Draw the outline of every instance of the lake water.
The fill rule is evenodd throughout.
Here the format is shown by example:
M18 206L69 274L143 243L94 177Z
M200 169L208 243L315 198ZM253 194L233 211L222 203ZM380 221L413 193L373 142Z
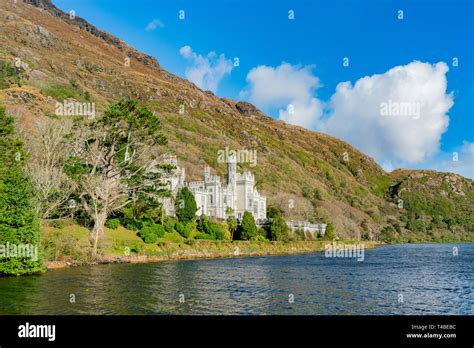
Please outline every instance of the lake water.
M142 264L116 264L53 270L39 276L11 278L0 278L0 314L258 314L317 315L378 314L474 314L474 244L470 243L453 244L389 245L365 251L365 261L359 262L354 258L326 258L324 253L286 256L182 261ZM457 248L458 256L454 255L453 248ZM76 303L69 303L74 295Z

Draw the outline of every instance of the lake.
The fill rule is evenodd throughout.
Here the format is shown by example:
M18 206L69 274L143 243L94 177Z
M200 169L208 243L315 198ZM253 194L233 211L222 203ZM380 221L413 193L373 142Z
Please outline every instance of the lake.
M284 256L181 261L141 264L112 264L53 270L37 276L0 278L0 314L146 314L214 314L277 315L422 314L461 314L474 315L474 243L460 243L455 244L426 244L384 245L375 249L365 250L365 260L360 262L355 258L327 258L324 253Z

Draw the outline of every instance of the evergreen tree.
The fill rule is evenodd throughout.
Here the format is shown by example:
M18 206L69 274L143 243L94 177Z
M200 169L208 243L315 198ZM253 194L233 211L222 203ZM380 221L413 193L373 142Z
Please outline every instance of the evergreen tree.
M279 216L274 217L272 221L272 223L270 227L270 231L271 239L276 241L287 240L289 239L288 231L289 229L284 218L282 216L278 215Z
M253 216L251 212L247 211L246 211L243 216L242 221L239 227L240 231L240 235L243 240L247 240L254 239L257 237L258 233L258 229L255 223L254 217Z
M28 179L24 174L22 169L25 163L25 154L22 148L22 144L16 136L14 128L14 119L6 115L4 108L0 106L0 151L1 155L0 166L0 275L16 275L37 273L44 270L42 256L40 249L40 228L39 221L34 211L32 201L34 193L31 185Z
M176 198L175 205L176 216L180 222L186 223L194 219L197 209L197 205L194 197L192 193L188 188L189 187L185 187L178 191Z
M332 223L328 223L325 232L324 239L329 240L333 240L337 237L336 236L334 229L334 225Z

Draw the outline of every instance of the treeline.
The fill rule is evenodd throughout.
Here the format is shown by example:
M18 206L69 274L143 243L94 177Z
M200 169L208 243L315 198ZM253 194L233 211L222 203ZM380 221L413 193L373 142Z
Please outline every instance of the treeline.
M98 257L100 252L99 246L104 236L105 227L116 228L120 225L137 232L145 243L155 243L166 233L177 233L186 239L227 240L270 240L281 241L304 238L298 234L291 236L283 216L277 211L273 212L271 224L265 228L258 228L251 213L247 211L239 222L229 209L227 221L215 221L204 215L196 217L197 207L193 195L186 187L179 191L175 201L176 218L165 216L162 201L172 196L163 178L174 167L159 163L159 147L168 143L158 116L134 100L121 100L104 111L101 117L92 119L83 117L59 119L55 116L43 117L33 129L19 129L20 134L25 132L23 145L15 133L14 119L6 115L5 110L0 108L0 149L2 156L0 163L0 245L13 244L31 244L40 247L40 220L59 221L64 218L73 219L90 230L91 257ZM0 274L17 274L34 273L44 269L41 257L35 261L25 258L3 256L0 260Z
M1 156L0 165L0 275L16 275L36 273L44 270L40 245L40 223L33 206L34 189L28 177L23 171L26 159L26 155L23 149L23 145L15 133L14 118L6 115L4 107L0 106L0 152Z

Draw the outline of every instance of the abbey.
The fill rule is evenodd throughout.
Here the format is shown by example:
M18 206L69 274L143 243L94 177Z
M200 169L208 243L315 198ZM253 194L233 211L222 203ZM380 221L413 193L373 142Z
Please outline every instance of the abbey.
M186 186L194 195L198 209L197 216L204 214L210 217L221 219L227 219L226 208L231 208L236 218L241 219L245 211L250 211L256 220L266 220L266 197L260 195L255 186L255 177L251 172L237 173L237 161L234 155L227 157L228 173L226 181L222 182L219 176L211 175L211 170L209 166L205 167L203 174L205 180L185 182L185 169L178 166L178 162L176 156L168 154L164 155L164 163L176 167L171 173L162 177L168 184L174 196L182 188ZM164 202L165 214L174 216L174 201L166 198Z

